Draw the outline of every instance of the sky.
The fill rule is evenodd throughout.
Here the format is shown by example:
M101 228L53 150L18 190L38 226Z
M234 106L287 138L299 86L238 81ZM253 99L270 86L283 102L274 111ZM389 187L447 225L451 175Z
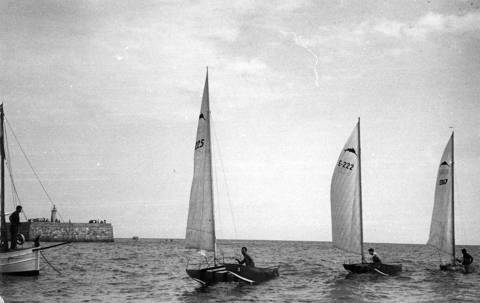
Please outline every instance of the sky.
M429 232L437 167L453 127L455 131L456 236L458 244L480 244L480 170L480 135L478 121L480 114L480 2L476 1L163 1L1 1L0 6L0 94L10 127L7 131L14 179L26 214L31 218L48 217L51 205L13 140L13 130L63 219L80 222L98 218L113 223L115 237L184 238L193 170L193 151L206 67L209 71L214 161L217 237L223 239L253 239L331 241L330 184L335 163L359 116L361 123L364 236L365 242L426 243ZM7 211L14 205L7 200Z

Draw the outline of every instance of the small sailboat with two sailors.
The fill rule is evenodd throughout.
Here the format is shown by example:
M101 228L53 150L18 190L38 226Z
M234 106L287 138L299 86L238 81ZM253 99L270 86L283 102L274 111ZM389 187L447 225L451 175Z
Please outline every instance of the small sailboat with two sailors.
M262 268L245 266L234 263L220 263L217 257L217 243L215 233L214 198L213 193L212 156L211 146L210 123L209 89L208 82L208 69L207 71L202 100L201 111L199 116L196 140L194 151L194 171L191 189L185 243L186 248L209 252L213 252L213 262L205 267L192 269L187 265L186 271L189 276L203 286L211 285L220 282L242 282L250 284L255 284L263 282L279 276L278 267Z
M356 126L346 143L341 152L335 167L331 183L331 205L332 227L332 240L334 247L344 250L344 251L361 255L360 263L343 264L344 268L349 272L358 274L365 273L377 273L383 275L392 275L402 271L402 264L368 263L365 261L363 237L362 206L361 152L360 135L360 117Z

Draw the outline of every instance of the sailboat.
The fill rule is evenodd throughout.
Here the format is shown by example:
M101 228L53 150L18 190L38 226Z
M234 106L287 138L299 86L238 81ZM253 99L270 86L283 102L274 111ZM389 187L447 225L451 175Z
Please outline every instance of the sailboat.
M455 235L454 200L454 131L451 136L444 150L439 166L437 176L435 189L434 204L429 237L427 245L431 246L446 254L450 257L450 264L440 264L440 270L463 270L468 271L468 267L462 266L456 263L455 250Z
M69 243L67 242L44 247L41 248L37 238L33 247L13 249L9 249L8 240L8 234L5 216L5 163L6 159L5 148L5 140L4 113L3 104L0 104L0 172L1 185L0 198L0 266L0 274L9 275L13 275L34 276L40 274L40 263L39 259L40 253L43 250ZM17 241L17 239L11 239L11 241ZM23 237L23 235L19 234L17 236Z
M279 276L278 267L268 268L249 267L238 264L232 264L226 263L218 264L217 253L217 246L215 234L214 200L213 191L212 156L211 148L210 125L209 91L208 81L208 68L205 82L194 150L194 171L191 189L185 243L186 248L213 252L213 266L197 269L188 269L188 264L186 271L190 277L204 286L210 285L219 282L235 282L240 281L251 284L259 283Z
M357 124L342 150L339 157L333 173L331 184L331 205L332 227L332 241L334 246L348 252L359 254L361 255L361 263L356 263L343 265L346 270L351 273L378 273L384 275L391 275L400 272L402 268L401 264L388 264L382 263L378 264L366 263L364 254L363 235L362 206L361 154L360 133L360 117Z

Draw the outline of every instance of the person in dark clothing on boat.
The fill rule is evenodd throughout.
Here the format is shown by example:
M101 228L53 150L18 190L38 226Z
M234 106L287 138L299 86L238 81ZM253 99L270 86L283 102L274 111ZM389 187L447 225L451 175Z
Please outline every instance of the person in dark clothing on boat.
M373 248L369 248L368 251L371 256L371 260L373 264L380 264L382 263L381 260L376 253Z
M247 253L247 249L246 247L242 247L241 252L244 258L243 260L236 259L239 264L245 264L245 266L250 267L255 267L254 261L253 260Z
M22 211L22 206L18 205L13 213L9 216L10 226L11 245L11 249L15 249L17 244L16 239L18 232L20 221L20 216L19 216Z
M463 256L462 259L455 259L462 264L462 265L467 266L473 263L473 257L469 254L467 253L466 249L463 248L461 251Z

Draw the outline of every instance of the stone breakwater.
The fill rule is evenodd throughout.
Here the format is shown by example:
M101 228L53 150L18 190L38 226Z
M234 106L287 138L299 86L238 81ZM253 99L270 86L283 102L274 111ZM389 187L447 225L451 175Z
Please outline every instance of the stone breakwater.
M35 237L40 236L40 242L61 242L65 241L80 242L114 242L113 227L110 223L71 223L49 222L22 222L19 228L19 232L23 234L27 241L32 241ZM9 231L9 226L7 226L7 227Z

